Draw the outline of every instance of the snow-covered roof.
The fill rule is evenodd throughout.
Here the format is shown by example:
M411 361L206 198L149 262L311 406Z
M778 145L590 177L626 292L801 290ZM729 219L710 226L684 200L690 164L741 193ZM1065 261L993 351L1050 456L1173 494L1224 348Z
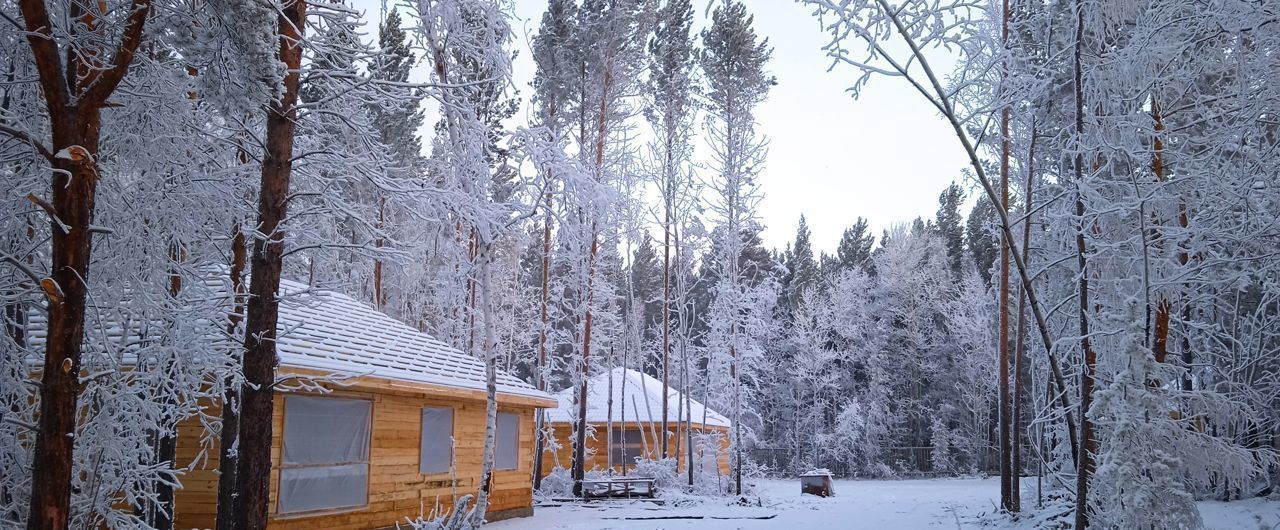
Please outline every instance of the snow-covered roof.
M432 385L485 392L486 388L486 369L482 361L344 294L309 287L302 283L281 279L277 347L281 369L308 369L339 375L377 378L406 383ZM502 394L548 400L552 397L505 371L497 370L497 391ZM47 333L44 311L34 311L31 320L30 346L41 350ZM229 291L224 273L206 275L204 286L217 297L226 297ZM111 337L120 335L119 326L109 325L105 335Z
M625 418L627 422L660 422L662 409L662 381L632 369L616 368L608 372L599 374L588 379L587 421L593 423L603 423L609 420L609 379L612 374L613 402L612 420L616 422ZM690 397L688 404L690 411L685 411L678 403L685 397L673 388L668 388L668 420L674 422L678 414L690 414L695 426L702 424L704 416L708 426L728 427L732 424L729 419ZM560 406L547 412L547 422L571 422L575 409L576 388L571 388L554 395ZM625 404L625 415L622 408Z
M359 374L394 380L482 391L486 390L485 365L481 360L448 345L428 334L415 329L348 296L336 292L311 290L303 284L282 279L280 290L282 296L278 328L277 349L282 366ZM507 372L497 370L497 389L499 393L549 399L550 396ZM304 296L288 296L306 291Z

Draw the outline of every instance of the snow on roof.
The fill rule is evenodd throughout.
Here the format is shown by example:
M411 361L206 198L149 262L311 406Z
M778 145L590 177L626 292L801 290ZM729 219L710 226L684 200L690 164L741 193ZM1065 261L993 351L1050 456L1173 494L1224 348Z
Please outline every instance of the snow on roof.
M413 383L419 383L482 391L486 389L484 362L348 296L336 292L311 290L303 284L282 279L280 290L282 298L278 328L277 348L282 366L358 374ZM548 399L552 397L505 371L497 370L497 389L499 393ZM306 296L288 296L305 291Z
M620 367L590 378L588 382L587 421L593 423L605 423L609 417L609 378L612 373L613 399L613 421L620 421L625 417L628 422L637 421L637 413L641 422L660 422L662 407L662 384L660 380L637 371ZM668 388L668 408L670 421L675 421L678 413L690 415L695 425L702 423L704 412L707 425L728 428L731 424L730 420L699 402L690 398L687 405L691 411L685 411L679 404L684 395L673 388ZM555 395L560 406L547 412L547 422L572 422L572 415L576 413L575 400L577 388L569 388ZM625 403L625 415L622 407Z
M484 362L344 294L310 287L301 283L282 279L279 290L281 301L279 308L277 350L282 368L312 369L337 375L364 376L417 384L425 384L486 392L486 371ZM497 370L497 391L501 394L549 400L553 398L504 370ZM44 311L32 311L30 345L41 350L47 331ZM208 274L203 282L208 291L219 297L226 297L229 291L224 274ZM121 335L120 325L110 324L104 333L110 338Z

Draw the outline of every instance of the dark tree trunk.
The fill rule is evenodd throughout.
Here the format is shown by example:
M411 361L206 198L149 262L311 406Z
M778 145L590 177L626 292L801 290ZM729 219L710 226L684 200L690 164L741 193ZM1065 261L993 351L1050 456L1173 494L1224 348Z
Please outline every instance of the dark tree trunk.
M998 415L999 430L1001 493L1001 508L1010 511L1016 511L1012 497L1013 491L1011 438L1012 412L1010 397L1010 350L1009 346L1010 330L1009 300L1010 288L1010 274L1009 261L1010 243L1007 237L1001 237L1001 247L999 283L998 383L999 395ZM1009 210L1009 141L1008 137L1009 113L1007 108L1001 111L1001 164L1000 168L1002 201L998 207L1003 209L1007 217Z
M1018 512L1018 503L1014 498L1015 492L1012 450L1012 405L1010 399L1010 299L1010 260L1011 234L1004 234L1001 239L999 298L999 366L998 370L999 384L999 403L998 407L1001 489L1001 508L1011 512ZM1001 186L1001 207L1007 219L1009 212L1010 139L1009 134L1010 110L1006 104L1001 110L1000 124L1001 142L1001 160L1000 164ZM1004 0L1002 8L1002 42L1007 49L1009 33L1009 0ZM1002 82L1007 76L1006 68L1001 69Z
M235 379L231 377L226 377L222 399L221 422L221 430L219 434L219 475L216 517L216 530L231 530L234 526L236 495L237 458L233 449L239 437L239 391L234 385ZM244 296L243 275L247 257L245 236L238 223L234 229L231 242L232 248L232 257L229 274L231 283L233 307L228 317L227 334L232 337L241 320L244 309Z
M669 377L670 295L670 265L672 206L670 197L664 197L664 241L662 319L662 380L663 384L661 426L662 435L661 446L661 458L668 459L668 409ZM671 147L668 143L667 150L668 159L667 163L668 171L673 171L671 159ZM674 191L667 189L665 194L670 195ZM668 188L672 185L668 181Z
M243 360L245 384L241 388L239 457L236 480L238 496L234 522L235 530L260 530L266 528L268 520L268 491L271 462L273 399L273 384L278 360L275 347L279 302L277 297L283 260L283 231L281 225L287 215L287 200L292 165L300 68L302 55L301 40L305 22L306 0L292 0L284 5L278 21L280 39L279 58L287 67L282 98L267 110L266 145L262 166L256 232L254 238L246 317Z
M535 375L537 388L542 391L546 391L547 334L549 311L549 273L551 250L552 219L554 214L552 193L548 191L545 195L546 216L543 229L540 313L539 348L537 365ZM536 413L535 449L533 470L534 490L541 488L545 440L545 414L540 408Z
M82 146L91 151L79 161L55 159L52 192L52 206L58 218L68 229L64 232L54 220L52 230L52 289L48 311L48 333L40 392L40 411L33 459L31 509L28 522L28 530L65 529L69 524L76 406L80 387L80 369L91 240L89 229L92 219L98 174L92 161L97 153L98 113L95 109L82 119L68 112L59 120L82 133L59 141L55 126L55 146Z
M33 138L26 138L52 166L50 203L29 195L51 218L51 276L41 281L48 300L48 327L32 465L32 484L28 525L29 530L64 529L69 526L77 400L81 389L79 380L92 242L91 227L99 175L98 160L102 105L124 78L142 38L150 7L150 0L133 0L119 43L107 62L105 53L66 54L70 63L63 65L52 21L43 0L21 0L18 5L27 30L27 40L37 70L51 129L51 150ZM82 4L72 3L68 13L70 32L100 32L99 19L83 11Z
M592 229L592 239L589 260L583 346L581 364L581 379L578 391L578 413L577 428L575 434L573 466L572 472L574 483L573 490L574 496L580 496L582 492L582 481L585 477L585 450L587 422L586 417L587 409L590 348L592 327L593 313L591 309L592 300L595 262L598 249L598 237L596 237L596 227L593 222Z
M1089 484L1095 464L1094 454L1098 450L1093 425L1087 413L1092 403L1096 354L1092 348L1089 337L1089 274L1087 268L1087 249L1085 237L1085 208L1082 190L1084 175L1084 153L1076 152L1073 169L1077 187L1075 200L1076 228L1076 249L1079 279L1077 297L1080 341L1083 363L1080 374L1079 435L1080 447L1077 456L1077 474L1075 526L1076 530L1082 530L1088 527L1088 496ZM1076 0L1076 39L1074 53L1075 130L1077 142L1081 141L1084 133L1084 96L1082 60L1082 50L1084 35L1084 0Z
M1011 498L1014 512L1020 511L1021 497L1022 458L1023 392L1025 375L1026 323L1026 290L1020 286L1018 300L1016 338L1014 353L1012 418L1013 422L1011 430L1012 443L1011 469L1014 476L1012 483ZM1023 263L1030 263L1030 243L1032 219L1033 189L1035 170L1034 160L1037 132L1033 121L1026 169L1027 173L1024 190L1024 205L1023 236L1021 250Z

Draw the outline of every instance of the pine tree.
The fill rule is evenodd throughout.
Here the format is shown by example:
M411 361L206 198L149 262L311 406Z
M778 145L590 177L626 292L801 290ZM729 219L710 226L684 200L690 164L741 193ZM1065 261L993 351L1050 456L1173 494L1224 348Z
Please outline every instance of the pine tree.
M420 167L421 143L418 133L423 121L423 114L420 108L422 94L416 90L397 88L396 84L407 82L416 59L408 43L408 36L401 26L402 20L398 10L393 8L379 24L378 45L379 51L369 68L369 76L372 80L385 82L383 89L396 95L396 99L384 98L371 108L380 141L393 153L393 159L400 163L405 171L415 171Z
M573 26L577 13L577 4L571 0L549 0L547 9L542 18L540 30L533 40L532 55L537 67L533 83L533 102L537 111L535 123L545 129L549 142L555 146L553 152L557 157L568 158L562 149L563 133L568 125L574 82L579 79L574 71L574 65L581 65L581 59L573 55L577 50L571 44ZM553 221L555 216L554 197L557 176L550 169L542 171L541 179L545 189L542 199L542 214L538 344L537 359L534 370L534 384L541 390L547 390L547 366L552 328L551 286ZM545 439L544 412L539 410L537 418L533 476L535 490L541 487Z
M960 277L963 271L965 238L963 220L959 209L964 197L963 191L954 181L939 195L939 205L936 218L936 227L945 242L951 270L956 279Z
M707 79L712 151L718 175L711 186L717 197L713 209L723 225L718 228L721 266L715 300L710 310L712 348L726 357L731 394L728 404L733 416L732 444L736 493L742 492L743 440L743 377L749 360L759 353L759 335L767 330L751 316L760 311L762 284L767 278L767 271L744 270L738 258L748 246L742 236L755 233L754 209L759 200L756 178L765 154L764 142L755 133L753 110L765 97L775 81L764 69L772 54L767 39L757 40L753 27L753 19L741 2L728 2L713 11L711 26L702 32L703 47L700 62Z
M682 194L688 186L684 167L692 153L689 131L693 120L691 97L695 50L691 34L692 6L690 0L669 0L657 11L654 33L648 45L650 75L648 87L650 102L645 109L645 115L655 131L654 151L661 168L658 185L662 198L663 257L662 268L660 370L663 383L662 432L668 432L668 409L667 398L670 374L672 279L672 238ZM668 457L668 440L664 434L661 444L661 457Z
M875 237L870 234L868 221L859 215L853 226L845 229L838 244L836 257L842 269L848 270L858 267L866 267L870 265L870 260L875 242Z
M997 213L993 202L984 196L979 196L966 221L966 231L965 235L970 253L978 271L987 285L991 285L993 268L998 256L998 251L994 234L994 226L997 221Z
M641 329L644 342L648 344L660 339L661 328L663 287L662 282L662 264L651 236L647 230L643 234L633 254L629 273L635 296L635 301L641 312ZM661 352L655 351L655 358L646 360L646 370L650 365L654 370L653 374L660 376L663 368Z
M258 208L257 231L267 235L267 239L255 238L252 247L244 339L244 383L241 387L240 434L236 479L238 492L236 512L233 527L237 530L265 528L268 517L268 485L270 476L273 405L273 388L278 357L275 348L279 302L277 295L283 262L284 246L282 224L286 217L294 148L302 57L302 37L305 32L306 0L294 0L285 5L278 17L279 60L290 69L283 79L284 96L268 109Z
M40 387L40 414L35 436L28 529L67 529L73 480L73 453L76 409L79 398L82 348L85 331L89 271L93 249L91 227L100 172L99 159L103 108L127 74L148 31L146 25L152 9L150 0L133 0L127 8L128 18L118 19L119 45L105 43L94 13L78 8L56 27L44 0L24 0L19 3L31 59L37 64L39 85L44 95L50 136L48 141L5 127L5 136L31 146L52 168L50 201L29 196L48 216L52 227L50 277L35 279L45 290L48 303L48 338ZM60 48L81 49L80 53L66 53L65 70ZM104 65L102 57L112 58ZM109 9L105 2L99 9Z
M786 253L784 263L787 270L781 281L781 308L785 321L790 323L807 289L814 287L819 278L818 264L814 256L811 240L811 234L803 213L799 221L795 240Z
M626 122L631 113L628 103L642 67L647 3L641 0L585 0L578 12L570 41L576 52L579 81L576 99L577 139L579 161L590 176L590 186L608 186L619 174L626 154L622 138ZM576 317L581 329L576 341L578 371L576 375L578 415L574 435L572 474L575 482L574 493L580 494L586 470L586 448L588 381L592 362L593 338L599 347L600 337L595 334L597 310L607 308L611 302L604 278L600 278L603 259L601 248L608 245L606 238L616 233L617 226L605 199L596 193L584 193L576 199L582 202L574 205L573 226L561 226L561 233L567 236L578 249L573 268L577 271L576 287L582 295Z

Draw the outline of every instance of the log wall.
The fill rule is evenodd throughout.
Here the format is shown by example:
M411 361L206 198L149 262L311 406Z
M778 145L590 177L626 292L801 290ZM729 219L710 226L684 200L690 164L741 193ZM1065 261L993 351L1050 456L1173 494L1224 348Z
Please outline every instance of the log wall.
M318 529L355 530L386 528L421 515L428 515L438 506L444 509L452 507L455 484L451 473L419 474L422 407L452 407L455 411L454 420L457 466L456 492L459 496L478 491L485 426L485 404L482 400L442 397L436 394L355 386L332 391L332 396L368 399L372 401L372 421L368 505L359 508L303 514L279 515L276 497L284 420L284 394L276 393L274 407L270 510L272 514L269 526L272 530ZM182 487L176 498L176 529L213 528L216 511L218 454L216 436L208 436L199 421L192 418L179 426L178 464L194 466L181 477ZM526 402L517 404L505 403L500 398L499 411L520 414L520 447L517 470L495 470L489 512L491 520L532 514L533 405ZM220 406L208 407L207 413L217 415Z
M573 454L572 443L572 425L568 423L549 423L550 437L556 444L548 443L544 451L542 476L550 474L556 467L570 468ZM589 455L587 459L587 469L602 471L609 466L607 428L605 423L593 423L594 437L588 437L586 445ZM651 426L647 423L626 422L625 427L629 432L642 428L646 446L641 452L645 459L657 459L661 452L660 441L656 444L653 435L661 429L657 424ZM727 476L730 472L729 435L728 428L709 426L708 431L722 433L720 452L716 457L720 474ZM676 449L676 436L672 436L668 442L669 454L678 458L678 469L682 471L687 463L685 429L672 423L670 433L677 433L681 439L678 455ZM696 437L703 430L695 423L693 430L696 445ZM613 468L615 473L619 473L623 470L620 463L615 462ZM635 467L630 462L627 467L628 473ZM614 427L623 425L615 422Z

